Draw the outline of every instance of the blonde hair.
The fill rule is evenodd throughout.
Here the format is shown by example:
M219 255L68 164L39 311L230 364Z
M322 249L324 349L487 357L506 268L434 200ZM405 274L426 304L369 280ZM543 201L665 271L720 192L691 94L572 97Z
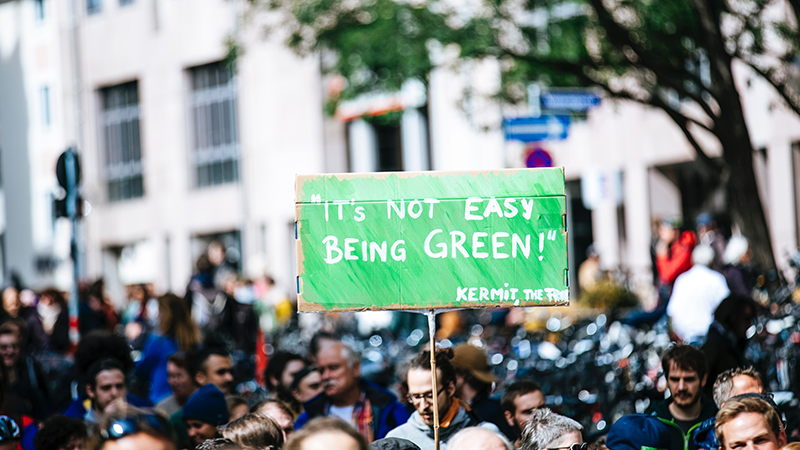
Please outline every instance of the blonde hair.
M765 419L767 424L770 428L777 439L782 429L782 423L778 413L770 404L765 401L758 398L748 397L735 397L728 400L717 414L716 419L715 432L717 436L721 447L725 447L723 428L725 424L733 420L742 413L756 413L762 415Z
M249 413L219 428L223 437L232 441L245 449L252 450L278 450L284 443L282 430L276 422L270 417L266 415L257 413Z

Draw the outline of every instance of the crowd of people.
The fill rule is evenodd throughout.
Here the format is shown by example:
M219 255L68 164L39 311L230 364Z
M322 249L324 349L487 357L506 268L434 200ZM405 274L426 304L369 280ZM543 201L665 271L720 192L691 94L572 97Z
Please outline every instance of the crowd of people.
M589 446L614 450L777 449L788 445L786 421L756 370L749 368L744 353L748 331L760 307L750 296L753 282L746 267L749 252L746 239L734 237L726 242L713 228L713 221L704 219L698 233L679 230L675 220L662 221L652 248L659 301L654 311L632 313L624 321L631 326L647 327L660 320L669 320L673 345L661 357L661 369L669 397L643 414L624 415L602 434L588 435L580 421L560 414L559 405L548 405L545 383L530 376L500 380L483 347L469 343L433 345L415 340L415 353L401 362L390 383L364 375L363 353L336 332L318 331L302 343L303 352L292 352L267 343L264 334L290 321L285 298L276 295L270 278L244 279L226 262L224 248L214 243L198 260L184 297L168 293L155 298L147 285L129 286L129 302L119 311L109 302L102 281L80 287L79 342L71 348L67 301L62 293L52 288L36 293L18 286L4 289L0 332L0 446L28 450L142 448L163 449L424 449L447 449L585 450ZM433 391L431 359L435 360L436 395Z

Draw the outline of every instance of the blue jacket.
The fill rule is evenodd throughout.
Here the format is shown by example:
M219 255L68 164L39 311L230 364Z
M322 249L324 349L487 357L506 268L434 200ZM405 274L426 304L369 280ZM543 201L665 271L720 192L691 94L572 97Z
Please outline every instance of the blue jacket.
M148 381L149 391L148 400L155 404L172 394L171 388L167 381L167 361L170 356L177 352L178 348L177 342L171 337L154 335L152 334L146 339L142 353L142 358L136 365L136 373L141 377Z
M693 432L691 440L692 444L697 447L710 450L716 450L721 446L715 434L715 429L716 417L714 416L702 422Z
M372 407L372 418L379 418L372 423L372 433L375 440L384 438L389 431L407 422L410 416L404 405L399 402L394 394L372 383L362 380L358 383ZM331 403L330 398L323 393L305 403L305 412L300 415L295 423L295 429L300 429L310 420L318 417L322 417Z

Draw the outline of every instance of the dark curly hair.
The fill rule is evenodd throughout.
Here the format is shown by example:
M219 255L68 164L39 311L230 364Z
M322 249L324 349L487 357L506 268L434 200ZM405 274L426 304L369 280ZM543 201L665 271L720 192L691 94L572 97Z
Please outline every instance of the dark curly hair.
M60 415L56 415L46 420L43 425L34 438L34 445L37 450L57 450L67 445L72 438L87 440L87 431L84 422L81 420Z
M120 363L125 374L129 373L134 369L134 365L131 355L131 350L125 338L109 331L98 330L89 333L82 338L79 343L74 357L75 361L74 365L77 378L83 385L91 381L86 379L89 367L96 362L108 358L113 359Z
M441 388L445 388L452 382L455 386L456 380L456 371L451 361L454 355L452 348L435 350L435 361L437 372L441 373ZM425 350L420 353L410 361L409 370L414 369L418 369L427 371L431 371L431 358L430 351Z

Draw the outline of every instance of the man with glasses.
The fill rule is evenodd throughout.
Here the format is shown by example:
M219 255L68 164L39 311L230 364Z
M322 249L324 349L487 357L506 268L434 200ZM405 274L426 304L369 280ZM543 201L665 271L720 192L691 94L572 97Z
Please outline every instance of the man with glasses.
M453 351L448 349L435 352L437 384L437 394L434 400L432 389L432 377L429 351L424 351L411 360L407 376L408 392L408 400L412 403L416 410L406 423L389 432L386 436L410 440L423 450L431 450L435 449L433 405L435 401L438 407L440 449L447 449L447 443L456 433L465 428L479 425L499 433L499 429L495 425L488 423L480 423L465 403L456 397L456 372L451 362Z
M582 427L576 420L554 413L548 408L541 408L533 412L529 425L525 427L522 436L522 450L585 450L587 446L584 442L582 436Z
M340 341L324 347L316 357L323 384L323 392L304 405L306 411L300 415L295 423L295 428L300 429L311 419L322 417L336 417L349 424L365 437L368 442L384 438L388 431L408 421L408 414L403 405L399 403L393 394L360 378L361 370L360 358L357 352Z
M501 399L501 404L505 413L505 418L516 434L515 448L520 448L522 444L521 439L522 432L526 426L530 423L534 411L545 406L545 397L539 384L535 382L527 380L518 380L507 387Z

